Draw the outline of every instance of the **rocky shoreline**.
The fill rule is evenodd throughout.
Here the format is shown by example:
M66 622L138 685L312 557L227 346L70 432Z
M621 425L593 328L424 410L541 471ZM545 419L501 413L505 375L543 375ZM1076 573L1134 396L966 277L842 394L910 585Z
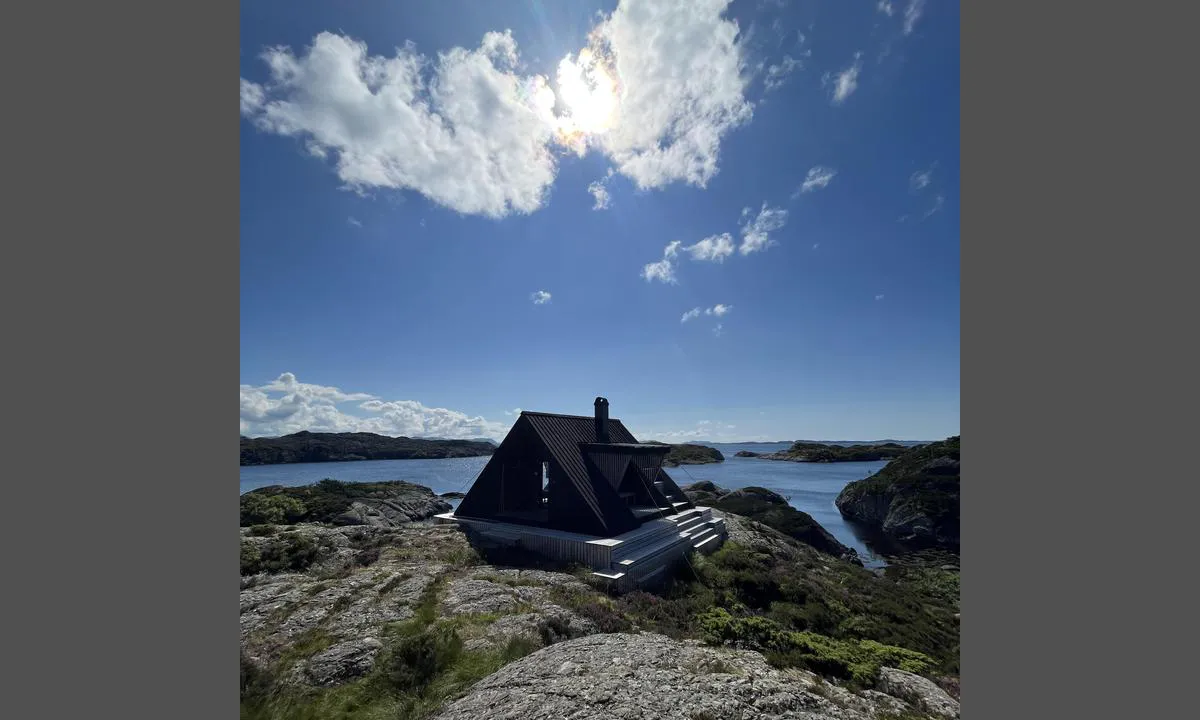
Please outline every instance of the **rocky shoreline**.
M758 493L691 486L688 491L742 504L764 522L724 511L730 535L723 549L685 564L660 591L610 595L576 568L551 565L514 567L480 555L457 526L434 524L428 519L446 503L426 488L408 483L381 483L353 489L329 482L319 489L276 489L243 495L241 607L242 718L329 717L469 718L495 716L606 718L616 717L814 719L864 720L885 716L957 718L957 593L931 593L929 580L901 574L881 578L828 551L819 525L793 536L764 523L804 529L803 519L776 514L780 499ZM263 523L261 513L285 512L293 500L304 505L305 517L326 517L325 521Z
M960 542L959 531L960 437L956 436L943 441L911 449L868 478L850 483L839 494L835 503L842 515L877 532L898 546L912 548L933 547L957 551Z
M754 458L770 460L811 463L846 462L865 462L896 458L904 453L907 448L897 443L884 443L865 445L836 445L798 441L786 450L770 453L761 453L743 450L735 453L735 457Z

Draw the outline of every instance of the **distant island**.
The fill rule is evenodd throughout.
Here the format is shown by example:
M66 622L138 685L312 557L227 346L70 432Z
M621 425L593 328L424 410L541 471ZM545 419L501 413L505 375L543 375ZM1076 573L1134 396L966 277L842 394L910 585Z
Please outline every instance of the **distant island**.
M241 437L240 465L249 466L296 463L335 462L366 460L417 459L435 459L492 455L496 447L493 442L476 440L452 440L393 437L364 432L346 433L317 433L303 431L275 438L255 438Z
M893 442L886 442L874 444L865 444L843 445L797 441L789 449L773 453L758 453L751 451L739 451L734 455L738 457L754 457L763 459L799 462L861 462L895 458L901 455L909 449L903 445Z
M672 444L656 441L647 441L646 444L661 445L669 445L671 449L662 462L664 467L677 467L681 465L704 464L720 463L725 461L724 455L719 450L708 446L688 443L680 444Z
M910 547L932 546L957 551L959 543L960 436L954 436L942 441L911 449L868 478L849 483L834 501L842 515L880 532L889 539Z

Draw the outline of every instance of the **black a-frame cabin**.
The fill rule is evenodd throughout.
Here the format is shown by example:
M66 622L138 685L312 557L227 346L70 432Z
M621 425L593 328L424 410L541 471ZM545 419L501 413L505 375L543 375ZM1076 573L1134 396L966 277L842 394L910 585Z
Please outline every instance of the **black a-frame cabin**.
M608 419L608 400L595 398L595 417L523 412L453 514L458 517L533 526L609 538L633 530L649 519L663 517L695 507L661 467L670 446L639 443L618 419Z

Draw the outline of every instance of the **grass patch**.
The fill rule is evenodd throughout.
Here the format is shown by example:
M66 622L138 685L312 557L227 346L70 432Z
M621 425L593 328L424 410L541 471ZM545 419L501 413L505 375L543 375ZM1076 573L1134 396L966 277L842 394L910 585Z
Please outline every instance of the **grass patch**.
M305 636L288 650L271 672L259 671L243 656L241 717L245 720L327 720L360 720L365 718L416 719L428 717L449 701L461 696L477 682L506 664L537 650L539 643L523 638L513 638L504 647L480 651L466 651L460 632L466 625L492 623L499 615L462 616L440 621L436 616L441 580L428 585L414 609L414 616L408 620L390 624L383 635L385 645L369 675L355 682L331 689L281 689L273 680L299 659L310 656L328 646L330 639L319 630Z
M401 584L412 577L409 573L403 572L394 576L378 589L378 595L385 595L396 589Z
M844 680L856 687L872 687L878 678L880 668L884 666L896 667L913 673L928 673L936 664L932 658L917 652L868 640L841 640L814 633L788 631L771 619L761 616L735 617L723 609L717 608L703 615L700 620L706 642L756 650L762 652L769 663L777 667L797 667Z

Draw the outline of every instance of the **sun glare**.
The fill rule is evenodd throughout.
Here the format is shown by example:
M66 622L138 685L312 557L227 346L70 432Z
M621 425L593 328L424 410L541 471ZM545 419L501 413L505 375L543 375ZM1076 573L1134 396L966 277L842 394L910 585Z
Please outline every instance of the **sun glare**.
M562 107L564 112L554 115L553 123L561 142L582 153L589 137L601 134L612 128L616 122L618 100L616 83L612 72L602 57L590 49L584 48L575 59L569 55L560 62L557 72L557 93L553 94Z

